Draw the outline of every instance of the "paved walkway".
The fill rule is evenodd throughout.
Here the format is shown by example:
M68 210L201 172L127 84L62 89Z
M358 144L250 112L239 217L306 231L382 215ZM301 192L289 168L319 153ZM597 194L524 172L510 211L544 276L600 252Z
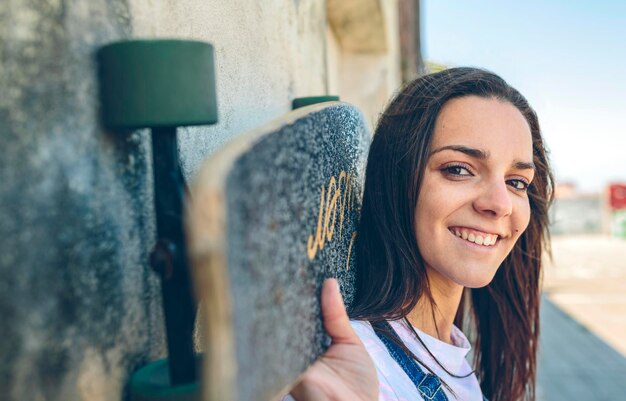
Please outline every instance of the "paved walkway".
M539 355L538 378L538 401L571 401L575 400L596 401L626 401L626 358L569 316L550 301L543 298L541 320L542 328Z
M562 236L553 238L553 260L548 262L545 269L544 292L545 296L542 305L542 329L540 341L538 377L538 401L605 400L626 401L626 240L597 236Z
M546 264L544 286L544 291L553 303L616 350L626 357L626 240L595 235L596 236L583 236L555 237L552 242L554 259Z

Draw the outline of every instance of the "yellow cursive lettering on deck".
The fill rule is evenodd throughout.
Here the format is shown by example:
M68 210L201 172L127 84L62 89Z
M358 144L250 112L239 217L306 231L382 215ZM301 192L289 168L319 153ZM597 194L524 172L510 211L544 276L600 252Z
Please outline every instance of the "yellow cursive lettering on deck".
M345 270L349 270L349 266L351 254L352 249L354 241L358 232L354 231L351 238L348 250L348 254L346 264Z
M338 205L339 207L339 237L341 237L345 213L351 211L354 198L352 189L353 179L351 175L342 170L337 180L334 175L330 179L327 187L323 186L321 188L320 198L316 230L314 234L309 235L307 243L307 255L310 260L314 259L318 251L324 248L325 244L333 239L337 219ZM355 233L354 232L350 244L351 248ZM336 204L339 200L340 205Z

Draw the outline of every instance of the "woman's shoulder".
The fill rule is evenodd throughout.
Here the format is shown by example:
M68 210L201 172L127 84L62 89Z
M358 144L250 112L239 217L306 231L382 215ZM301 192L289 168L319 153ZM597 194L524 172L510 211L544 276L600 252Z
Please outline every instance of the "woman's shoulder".
M350 320L350 323L353 328L357 333L358 334L370 335L375 335L375 334L371 325L368 321L356 320Z
M366 321L356 320L351 320L350 322L352 327L363 343L365 347L369 352L372 357L375 358L379 352L383 351L387 355L387 351L384 345L374 330L370 322Z
M381 347L378 345L382 346L382 343L379 344L379 339L372 326L368 321L355 320L351 320L350 323L352 327L361 340L368 351L371 353Z
M354 330L361 340L373 361L376 368L379 382L379 401L395 401L418 400L422 399L411 381L393 359L383 343L378 337L371 324L367 321L351 320L351 324Z

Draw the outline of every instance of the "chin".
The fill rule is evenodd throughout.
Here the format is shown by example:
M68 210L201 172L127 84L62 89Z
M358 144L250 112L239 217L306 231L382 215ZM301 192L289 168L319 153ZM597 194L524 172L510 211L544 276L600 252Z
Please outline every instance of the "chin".
M479 281L472 282L467 285L463 286L466 288L474 289L477 288L481 288L485 287L491 283L492 279L487 280Z
M495 275L495 270L492 274L488 275L482 274L474 276L466 277L462 279L456 282L466 288L481 288L489 285L492 281Z

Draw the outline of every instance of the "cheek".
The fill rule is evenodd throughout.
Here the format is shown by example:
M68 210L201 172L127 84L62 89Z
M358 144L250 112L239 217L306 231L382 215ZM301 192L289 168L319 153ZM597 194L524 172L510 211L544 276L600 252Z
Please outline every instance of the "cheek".
M465 187L459 185L455 185L448 181L439 177L434 173L429 173L425 178L421 187L415 212L417 226L420 221L428 221L443 220L461 208L471 202L471 192Z
M415 230L417 235L432 231L432 226L437 220L441 218L442 207L442 202L445 202L445 193L440 185L433 185L432 180L425 180L423 183L418 196L418 201L414 211L415 221Z
M520 202L520 205L516 208L514 217L512 222L515 229L516 234L518 238L525 231L528 226L530 221L531 213L530 204L527 198L524 202Z
M427 171L424 175L418 196L418 199L416 211L418 211L422 214L436 214L448 203L454 198L454 186L450 186L448 182L440 177L436 171Z

